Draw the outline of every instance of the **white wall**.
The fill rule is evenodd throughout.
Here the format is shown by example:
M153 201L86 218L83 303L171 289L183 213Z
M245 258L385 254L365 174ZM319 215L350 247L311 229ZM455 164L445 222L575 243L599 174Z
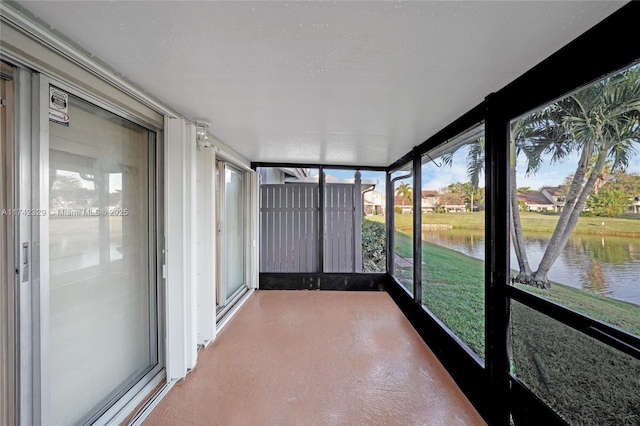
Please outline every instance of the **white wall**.
M223 144L217 141L210 147L198 149L195 138L195 126L182 119L165 118L165 182L166 284L166 344L167 380L180 379L197 364L197 345L205 345L214 340L216 334L215 319L216 270L215 163L216 157L229 161L247 170L250 183L249 207L251 219L249 231L251 235L248 264L250 268L248 274L250 288L257 288L257 236L258 232L257 213L257 175L250 171L248 161Z
M216 254L216 235L215 194L215 165L214 150L210 148L204 148L196 151L196 187L197 201L196 214L197 234L196 241L197 261L196 278L198 287L197 310L197 344L206 345L214 340L216 330L215 326L216 308L215 296L216 288L215 276Z
M186 131L184 120L165 118L165 186L166 190L165 203L165 256L166 272L165 276L166 314L166 345L167 381L184 377L187 371L186 342L186 323L185 319L187 299L185 286L187 282L186 259L184 251L186 247L186 237L185 233L186 211L185 207L186 195L186 157L185 153Z

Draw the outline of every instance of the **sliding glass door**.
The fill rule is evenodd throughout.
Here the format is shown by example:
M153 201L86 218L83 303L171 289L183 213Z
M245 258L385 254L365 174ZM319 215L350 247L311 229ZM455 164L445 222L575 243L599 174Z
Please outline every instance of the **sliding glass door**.
M227 255L226 270L227 268L226 285L227 298L231 296L245 285L245 253L244 246L245 236L244 215L245 181L243 172L229 165L225 165L225 199L226 245L225 249Z
M61 111L49 125L49 295L50 407L52 424L79 424L92 422L158 365L158 342L157 289L155 271L154 187L151 183L154 173L155 133L141 126L51 86L51 96L57 100Z
M246 173L228 163L217 162L219 184L218 189L218 196L219 264L218 306L220 310L231 305L246 288L246 235L245 231L246 193Z

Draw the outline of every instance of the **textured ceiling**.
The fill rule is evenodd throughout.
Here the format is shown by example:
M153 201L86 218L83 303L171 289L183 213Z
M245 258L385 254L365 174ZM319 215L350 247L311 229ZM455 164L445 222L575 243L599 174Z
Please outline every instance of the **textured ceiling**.
M209 121L213 134L253 161L303 162L329 164L387 166L477 104L622 6L624 2L481 1L407 2L339 2L57 1L24 1L19 4L157 98L189 118Z

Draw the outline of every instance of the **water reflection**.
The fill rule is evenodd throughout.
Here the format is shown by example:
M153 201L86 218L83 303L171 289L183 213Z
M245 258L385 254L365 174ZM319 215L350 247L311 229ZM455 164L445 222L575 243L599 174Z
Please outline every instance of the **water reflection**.
M603 270L601 262L596 259L592 259L591 266L588 271L588 278L587 282L585 286L587 290L597 294L605 294L607 291L605 281L606 283L606 278Z
M638 279L640 272L640 238L592 235L573 235L550 271L548 275L551 280L593 293L640 305L640 283ZM485 253L484 230L430 230L422 233L423 240L459 251L467 255L483 260ZM530 264L533 269L537 268L547 246L550 234L529 233L524 237ZM517 266L517 259L512 246L511 251L511 264Z

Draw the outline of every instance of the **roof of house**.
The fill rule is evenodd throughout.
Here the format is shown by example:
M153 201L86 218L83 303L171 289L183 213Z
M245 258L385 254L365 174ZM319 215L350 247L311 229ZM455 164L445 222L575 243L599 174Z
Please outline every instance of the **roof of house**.
M520 193L520 191L517 195L519 201L522 201L530 205L554 205L551 201L540 192L532 192Z
M403 206L408 206L412 205L412 203L409 199L402 196L394 196L394 205L396 206L400 206L405 205Z
M552 196L564 196L566 191L564 187L562 186L558 186L554 187L545 187L541 188L548 193Z
M458 194L448 193L446 194L441 194L439 197L439 204L442 206L465 206L466 204L463 197Z
M433 197L437 197L438 195L438 191L436 190L422 190L421 193L422 198Z

